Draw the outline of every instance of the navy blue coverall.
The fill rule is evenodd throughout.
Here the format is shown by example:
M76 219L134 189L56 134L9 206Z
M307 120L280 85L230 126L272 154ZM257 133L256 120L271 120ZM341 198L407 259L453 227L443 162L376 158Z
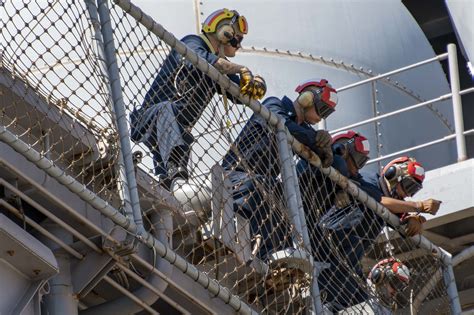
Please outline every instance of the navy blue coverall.
M233 186L234 211L250 221L251 236L261 234L263 238L258 257L264 260L268 253L290 246L288 225L273 211L269 211L271 206L266 200L267 196L282 197L282 188L277 179L280 173L276 133L270 129L265 120L259 116L254 114L246 124L233 144L238 154L232 148L228 151L223 160L222 166L227 170ZM285 124L291 134L299 141L318 154L319 150L316 146L316 131L307 123L297 124L297 116L292 101L285 96L281 99L274 97L269 97L261 104L269 110L279 115L285 120Z
M362 302L367 299L367 295L361 288L359 283L363 275L360 261L384 226L384 221L371 210L358 202L352 207L361 211L350 219L348 227L347 223L341 228L328 228L321 224L322 218L327 214L334 202L335 193L341 189L328 178L324 178L320 171L303 160L298 163L297 168L305 213L307 218L308 228L311 232L311 245L315 255L315 260L329 264L328 268L322 269L317 281L323 297L323 303L330 303L334 312ZM363 190L380 203L383 194L377 182L374 181L371 175L363 176L359 174L353 177L349 177L347 166L345 161L340 155L334 154L334 161L332 166L345 176L350 178ZM341 209L331 209L333 218L340 218L351 213L351 206ZM335 243L338 250L334 252ZM354 271L351 275L348 270Z
M165 130L154 130L147 139L141 139L159 113L148 110L152 107L156 107L160 103L168 101L173 108L174 116L178 123L182 138L181 145L175 147L169 157L177 164L184 167L189 157L190 146L193 141L191 130L198 120L214 95L221 92L220 88L211 78L195 67L173 48L166 58L149 90L146 94L142 105L131 113L131 139L137 142L142 141L149 148L153 155L155 166L155 174L166 174L167 170L163 162L158 145L158 140ZM180 40L211 65L215 64L219 58L199 35L188 35ZM234 82L239 84L239 76L230 73L228 77ZM236 102L232 96L227 94L231 101Z

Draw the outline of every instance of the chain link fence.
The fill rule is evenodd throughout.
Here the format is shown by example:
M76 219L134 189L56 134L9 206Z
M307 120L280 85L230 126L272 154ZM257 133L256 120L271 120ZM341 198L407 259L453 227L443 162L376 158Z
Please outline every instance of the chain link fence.
M303 158L281 158L280 147L289 145L279 140L274 125L230 93L231 87L217 82L196 66L196 60L176 52L174 38L159 37L117 5L108 3L127 122L130 134L122 135L117 127L100 29L100 22L94 14L95 3L91 1L44 1L34 2L6 1L1 8L1 23L0 121L3 126L70 176L116 208L126 209L128 184L121 174L126 154L120 152L120 137L131 136L134 168L138 185L138 194L146 230L155 233L149 217L161 209L168 209L172 215L172 231L167 236L174 251L258 312L274 314L302 314L318 309L319 300L323 311L351 314L387 312L396 303L396 313L412 313L416 298L436 271L444 266L442 260L392 229L382 234L386 223L368 206L350 195L350 205L343 209L336 208L334 199L336 192L345 189L317 167L308 165L302 172L295 165L305 164ZM400 259L410 269L410 284L387 301L367 280L369 272L376 263L391 256ZM419 310L429 303L430 310L439 314L450 313L446 285L440 282L430 288L430 294L414 308ZM304 213L303 221L292 211L282 169L286 162L295 172L301 194L298 210ZM253 130L252 137L243 137L243 130ZM305 241L304 230L309 233L309 243ZM315 266L319 272L317 280L313 271ZM158 75L160 84L152 85Z

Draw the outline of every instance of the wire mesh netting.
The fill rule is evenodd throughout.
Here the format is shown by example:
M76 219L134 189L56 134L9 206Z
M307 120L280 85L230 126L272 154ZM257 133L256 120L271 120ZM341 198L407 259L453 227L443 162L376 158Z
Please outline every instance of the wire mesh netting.
M317 168L300 159L289 161L281 158L278 147L289 145L278 141L276 130L257 113L253 112L160 38L156 36L119 7L110 2L110 13L123 100L130 134L141 209L149 231L159 235L150 218L166 209L171 213L173 223L162 240L181 256L237 295L255 310L262 313L301 314L313 310L314 282L318 284L322 305L326 312L357 313L409 312L430 278L443 266L440 260L396 232L382 233L386 223L370 209L350 195L344 207L336 206L336 194L348 194ZM123 187L127 185L119 174L123 164L116 120L97 13L93 2L70 1L28 2L8 1L1 7L1 123L71 176L117 208L124 207ZM390 293L389 286L368 283L368 275L378 262L388 258L399 258L410 270L410 284ZM282 172L283 163L296 164L302 207L311 244L305 244L301 227L291 212ZM448 300L445 286L441 282L430 288L430 293L417 307L429 306L438 313L447 313ZM319 272L317 281L313 271L315 266Z

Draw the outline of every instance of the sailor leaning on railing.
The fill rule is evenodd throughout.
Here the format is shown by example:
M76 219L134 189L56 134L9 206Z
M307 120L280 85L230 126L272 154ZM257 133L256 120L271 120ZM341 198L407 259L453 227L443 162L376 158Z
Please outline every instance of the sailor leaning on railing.
M169 189L173 180L177 178L187 179L189 175L187 167L191 146L194 141L191 131L207 106L216 93L224 94L223 98L230 97L233 103L239 103L238 100L229 95L210 78L191 64L173 49L161 66L155 79L147 93L141 106L134 109L131 115L131 138L136 142L143 142L150 150L153 156L155 172L160 182L165 188ZM262 98L266 91L265 81L260 76L255 76L244 66L228 61L226 57L234 57L248 31L248 25L246 19L235 10L221 9L211 14L203 23L201 35L188 35L180 40L193 51L241 87L241 93L256 99Z

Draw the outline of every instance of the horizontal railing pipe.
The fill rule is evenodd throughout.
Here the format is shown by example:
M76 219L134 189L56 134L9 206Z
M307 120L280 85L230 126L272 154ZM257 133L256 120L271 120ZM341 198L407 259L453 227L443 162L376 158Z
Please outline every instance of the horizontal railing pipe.
M456 134L452 134L442 138L416 146L412 147L402 150L383 156L369 160L367 163L368 164L374 163L383 160L409 152L426 147L430 146L447 141L454 139L456 136ZM467 135L474 134L474 129L470 129L470 130L464 132L463 135Z
M350 129L364 125L384 119L398 114L416 109L421 107L430 105L438 102L447 100L451 98L453 94L449 93L439 97L420 103L415 104L389 113L384 114L352 124L336 129L330 131L331 134L334 134L338 132ZM460 95L468 94L469 93L474 92L474 87L471 87L460 92Z
M67 252L77 259L82 260L84 256L57 237L44 228L40 225L28 217L23 214L17 209L2 199L0 199L0 205L4 207L9 211L19 218L25 221L29 225L35 229L44 236L57 244Z
M371 78L364 80L351 84L338 88L337 89L338 93L358 86L374 81L379 80L383 78L409 70L429 63L437 61L441 61L447 58L448 54L449 53L445 53L434 57L414 64L392 71L382 74L380 74Z

